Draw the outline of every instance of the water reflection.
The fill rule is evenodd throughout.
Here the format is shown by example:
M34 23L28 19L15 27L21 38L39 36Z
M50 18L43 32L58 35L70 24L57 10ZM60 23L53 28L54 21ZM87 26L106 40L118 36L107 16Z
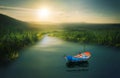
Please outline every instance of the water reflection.
M75 71L88 71L89 63L88 61L82 61L80 62L67 62L66 64L67 68L71 68L73 69L69 69L66 71L70 72ZM72 68L76 68L77 69L74 69Z
M46 47L44 48L49 47L50 47L59 45L63 43L63 41L58 39L54 37L50 37L46 35L37 45L36 47Z

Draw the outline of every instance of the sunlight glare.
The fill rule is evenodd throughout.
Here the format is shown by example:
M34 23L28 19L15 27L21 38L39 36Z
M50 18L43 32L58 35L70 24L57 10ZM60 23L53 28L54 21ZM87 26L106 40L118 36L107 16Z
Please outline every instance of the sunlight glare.
M43 9L39 9L37 12L38 17L42 20L48 19L48 18L50 14L50 13L49 9L45 8L41 8Z
M49 47L59 45L63 43L63 41L53 37L50 37L46 35L47 36L43 36L45 37L40 41L39 46L44 47Z

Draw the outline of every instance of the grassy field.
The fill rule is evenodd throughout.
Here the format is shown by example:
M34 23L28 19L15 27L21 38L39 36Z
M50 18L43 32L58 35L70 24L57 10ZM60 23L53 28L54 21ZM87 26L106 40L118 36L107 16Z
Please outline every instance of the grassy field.
M41 36L40 32L38 36L37 32L33 31L25 31L19 32L21 31L15 32L16 31L12 32L14 31L9 31L2 33L1 31L0 34L0 59L5 60L13 60L19 57L19 50L30 45L34 44L37 40L42 38L42 34Z
M70 25L66 25L62 26L64 27L63 31L57 31L51 32L50 36L51 34L51 36L55 36L63 39L69 41L77 42L82 43L98 44L100 44L108 46L120 47L120 25L116 25L115 23L115 25L107 24L97 24L99 25L95 24L91 25L92 24L88 25L82 25L84 26L77 24L71 24Z

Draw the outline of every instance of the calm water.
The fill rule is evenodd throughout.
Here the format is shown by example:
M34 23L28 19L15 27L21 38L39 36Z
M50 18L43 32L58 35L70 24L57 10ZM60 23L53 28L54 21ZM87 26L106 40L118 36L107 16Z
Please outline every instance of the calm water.
M79 51L83 51L84 45L70 42L63 41L59 39L52 37L45 36L43 39L44 40L39 41L37 44L22 51L20 55L20 58L18 59L14 62L9 65L0 67L0 78L120 78L120 49L113 48L102 46L90 45L86 45L86 48L84 48L92 53L92 56L88 63L86 67L82 66L80 66L74 65L76 66L72 68L68 68L66 65L66 62L64 58L62 57L66 54L67 55L74 55L78 53Z

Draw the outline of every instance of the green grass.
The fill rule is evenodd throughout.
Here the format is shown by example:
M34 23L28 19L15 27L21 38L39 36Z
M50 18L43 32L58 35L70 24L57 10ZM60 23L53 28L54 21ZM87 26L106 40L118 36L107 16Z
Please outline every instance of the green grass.
M71 31L64 30L66 31L62 31L56 32L54 34L54 32L49 35L54 36L55 36L63 39L69 41L77 42L82 43L89 43L96 44L100 44L108 46L111 46L120 47L120 31L118 30L85 30L73 31L69 30Z
M42 38L42 34L39 34L38 36L37 32L33 31L23 31L19 32L21 31L15 32L16 31L12 32L14 31L8 31L3 33L2 31L0 34L0 59L3 60L13 60L19 57L19 53L20 49L21 49L30 45L34 44L37 40Z

